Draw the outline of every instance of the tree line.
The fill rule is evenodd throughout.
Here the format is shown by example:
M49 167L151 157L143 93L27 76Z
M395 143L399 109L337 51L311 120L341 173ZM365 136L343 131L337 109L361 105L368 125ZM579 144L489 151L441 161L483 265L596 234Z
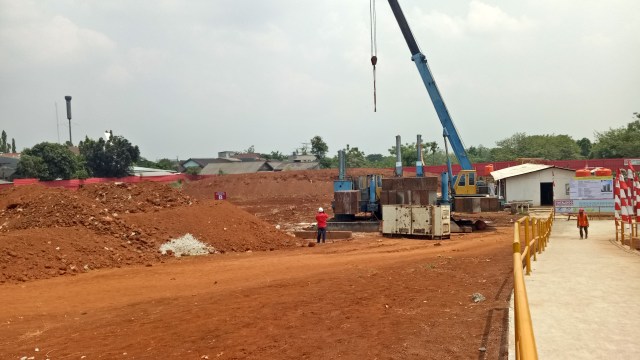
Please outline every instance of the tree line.
M601 132L595 132L595 142L585 138L576 140L568 135L528 135L524 133L517 133L512 136L496 142L496 147L490 148L482 145L466 147L467 155L472 163L511 161L521 158L538 158L550 160L563 160L613 158L640 158L640 113L633 113L634 120L626 125L619 128L614 128ZM388 154L366 154L357 147L346 145L347 163L348 167L390 168L395 166L396 146L388 148ZM437 142L427 142L423 144L423 151L422 155L425 165L444 165L447 161L447 155ZM401 153L403 166L414 166L418 158L415 142L401 145ZM325 156L329 149L318 135L317 138L325 145L320 153L314 148L312 139L311 153L317 156L321 161L322 167L338 167L338 155L329 158ZM450 150L448 156L452 163L457 163L455 156Z
M165 158L154 162L141 157L139 148L121 136L111 136L106 139L101 138L94 140L87 137L79 143L78 154L71 151L71 147L55 143L43 142L23 151L14 177L37 178L44 180L83 178L92 177L126 177L132 165L170 170L177 170L177 162ZM508 138L496 142L496 147L489 148L482 145L467 147L467 155L472 163L503 161L511 161L521 158L540 158L550 160L563 160L609 158L640 158L640 113L634 113L634 120L625 126L595 133L595 139L593 143L586 138L576 140L568 135L528 135L524 133L517 133ZM347 144L345 147L347 167L394 168L396 147L388 148L388 154L366 154L357 147ZM338 168L338 155L329 156L329 147L321 136L317 135L294 153L301 155L314 155L322 168ZM434 142L428 142L423 145L422 157L425 165L443 165L447 163L447 153ZM404 166L414 166L418 158L416 143L406 143L401 145L402 162ZM0 139L0 152L15 152L15 140L8 146L6 132L2 131ZM287 156L279 151L260 154L263 159L277 161L286 160ZM458 163L453 153L449 153L448 156L452 163ZM250 146L244 153L255 153L255 146Z
M25 149L21 154L14 176L20 178L37 178L41 180L70 179L82 179L90 177L122 177L128 175L128 171L133 164L140 160L140 152L138 147L131 144L128 140L121 136L110 136L107 140L101 138L94 140L87 137L78 144L78 155L72 151L72 147L56 143L44 142L37 144L31 148Z
M11 143L8 142L8 138L7 134L5 130L2 130L2 132L0 136L0 153L16 153L16 149L15 140L14 138L11 139Z

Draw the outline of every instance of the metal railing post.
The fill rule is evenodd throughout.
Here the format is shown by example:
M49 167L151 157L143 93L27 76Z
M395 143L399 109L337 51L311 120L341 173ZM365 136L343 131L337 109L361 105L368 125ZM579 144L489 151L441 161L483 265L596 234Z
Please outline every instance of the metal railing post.
M524 220L524 225L525 245L525 249L527 249L527 252L523 255L525 255L526 269L526 275L530 275L531 271L531 252L529 233L529 217L527 216Z
M537 262L537 253L539 253L540 245L539 243L540 241L539 237L540 233L536 231L537 223L537 219L533 218L531 220L531 237L533 244L533 260Z

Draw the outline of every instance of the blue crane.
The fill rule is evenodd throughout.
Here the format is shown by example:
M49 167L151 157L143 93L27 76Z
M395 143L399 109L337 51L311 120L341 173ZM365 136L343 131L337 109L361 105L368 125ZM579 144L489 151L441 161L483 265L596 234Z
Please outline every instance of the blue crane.
M414 62L418 70L433 104L440 121L443 127L443 135L448 141L461 167L462 171L455 177L453 177L450 163L448 163L448 179L453 182L452 188L455 195L474 195L477 193L476 180L476 174L464 148L460 137L442 97L428 65L426 57L420 50L399 4L397 0L389 0L389 3L410 51Z

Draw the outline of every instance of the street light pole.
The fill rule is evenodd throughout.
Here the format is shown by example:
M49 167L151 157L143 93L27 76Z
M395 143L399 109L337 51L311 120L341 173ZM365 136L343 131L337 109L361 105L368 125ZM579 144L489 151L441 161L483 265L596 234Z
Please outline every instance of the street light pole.
M68 95L66 97L65 95L66 104L67 116L69 123L69 142L72 147L73 145L72 141L71 122L71 117L72 119L71 110L71 103L72 97Z

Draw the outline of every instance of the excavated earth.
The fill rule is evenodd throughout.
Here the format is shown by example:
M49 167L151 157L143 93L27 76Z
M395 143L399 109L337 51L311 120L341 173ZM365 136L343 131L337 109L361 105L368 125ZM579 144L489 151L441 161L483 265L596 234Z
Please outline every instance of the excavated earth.
M388 239L376 234L355 234L354 238L310 247L307 241L296 239L287 231L314 222L315 211L319 205L330 210L335 169L219 176L188 183L93 184L74 191L25 185L0 192L0 330L0 358L13 359L155 359L159 358L230 359L365 359L497 359L506 357L508 300L512 285L511 268L512 215L504 213L457 214L474 219L481 218L493 226L482 232L455 235L449 240ZM158 252L160 245L189 233L212 248L211 255L178 258ZM374 173L391 176L390 169L349 169L352 176ZM228 200L212 200L216 191L226 191ZM486 299L476 304L471 294L480 292Z

